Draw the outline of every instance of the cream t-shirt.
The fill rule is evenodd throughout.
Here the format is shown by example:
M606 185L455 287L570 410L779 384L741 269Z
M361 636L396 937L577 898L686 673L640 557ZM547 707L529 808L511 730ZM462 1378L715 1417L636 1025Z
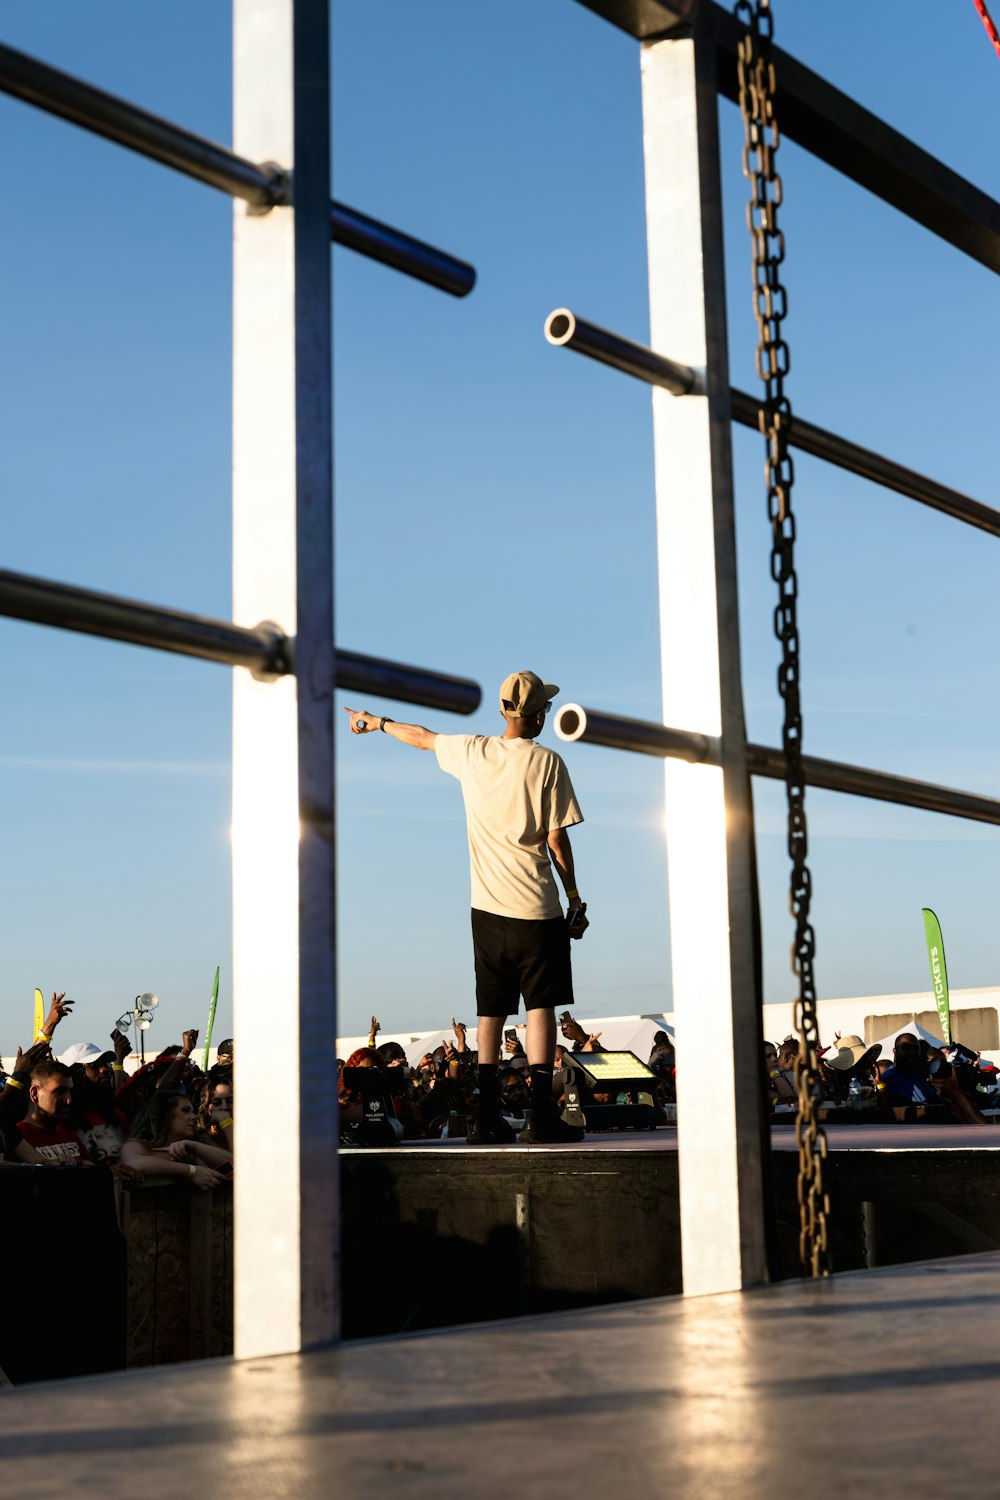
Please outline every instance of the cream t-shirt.
M471 863L471 904L474 909L522 919L546 919L561 915L559 893L547 850L546 834L583 821L567 768L558 754L533 740L490 736L436 735L435 751L440 768L459 779L465 804Z

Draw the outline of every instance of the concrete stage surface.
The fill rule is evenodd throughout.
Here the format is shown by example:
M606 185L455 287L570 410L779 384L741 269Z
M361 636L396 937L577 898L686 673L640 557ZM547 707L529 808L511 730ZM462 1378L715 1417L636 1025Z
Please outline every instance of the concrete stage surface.
M852 1150L917 1151L950 1149L964 1151L972 1149L1000 1151L1000 1122L982 1126L913 1123L891 1124L826 1124L824 1128L830 1151ZM626 1131L587 1134L583 1141L570 1145L521 1145L516 1142L504 1146L470 1147L461 1139L414 1140L387 1148L365 1148L364 1154L395 1152L459 1151L478 1156L495 1152L580 1152L601 1149L620 1151L677 1151L677 1127L669 1124L648 1132ZM794 1125L771 1126L772 1149L797 1151ZM348 1155L358 1154L353 1148L346 1148Z
M250 1497L464 1500L468 1497L664 1496L706 1500L929 1495L983 1499L997 1493L997 1413L1000 1394L1000 1256L991 1254L842 1275L821 1283L788 1282L754 1292L688 1300L673 1298L349 1345L304 1356L212 1363L8 1391L0 1397L0 1453L5 1493L23 1500L64 1496L160 1500L219 1493Z

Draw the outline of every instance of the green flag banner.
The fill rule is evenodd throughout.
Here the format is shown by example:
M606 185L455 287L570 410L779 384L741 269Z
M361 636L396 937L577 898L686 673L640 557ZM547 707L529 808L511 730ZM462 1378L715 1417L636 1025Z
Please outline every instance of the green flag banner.
M925 930L934 996L945 1044L951 1044L950 1006L944 947L940 924L936 914L930 908L923 908L922 912Z
M208 1070L208 1061L216 1010L219 986L220 970L218 965L215 972L210 1004L203 1057L203 1072Z

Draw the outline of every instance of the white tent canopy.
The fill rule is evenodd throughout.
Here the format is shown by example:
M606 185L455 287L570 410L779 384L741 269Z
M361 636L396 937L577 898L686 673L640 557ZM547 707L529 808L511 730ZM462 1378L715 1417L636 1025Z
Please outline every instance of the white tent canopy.
M925 1041L935 1048L939 1048L945 1046L943 1037L928 1030L914 1020L879 1040L881 1047L881 1059L892 1059L894 1043L900 1035L907 1034L914 1035L920 1040Z

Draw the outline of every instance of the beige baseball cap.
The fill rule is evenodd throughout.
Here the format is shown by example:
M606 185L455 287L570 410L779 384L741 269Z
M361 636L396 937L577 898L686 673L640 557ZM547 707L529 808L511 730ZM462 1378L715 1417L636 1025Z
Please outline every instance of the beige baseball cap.
M542 712L550 700L559 693L559 686L545 682L531 671L511 673L501 685L499 694L502 713L509 719L521 718Z

